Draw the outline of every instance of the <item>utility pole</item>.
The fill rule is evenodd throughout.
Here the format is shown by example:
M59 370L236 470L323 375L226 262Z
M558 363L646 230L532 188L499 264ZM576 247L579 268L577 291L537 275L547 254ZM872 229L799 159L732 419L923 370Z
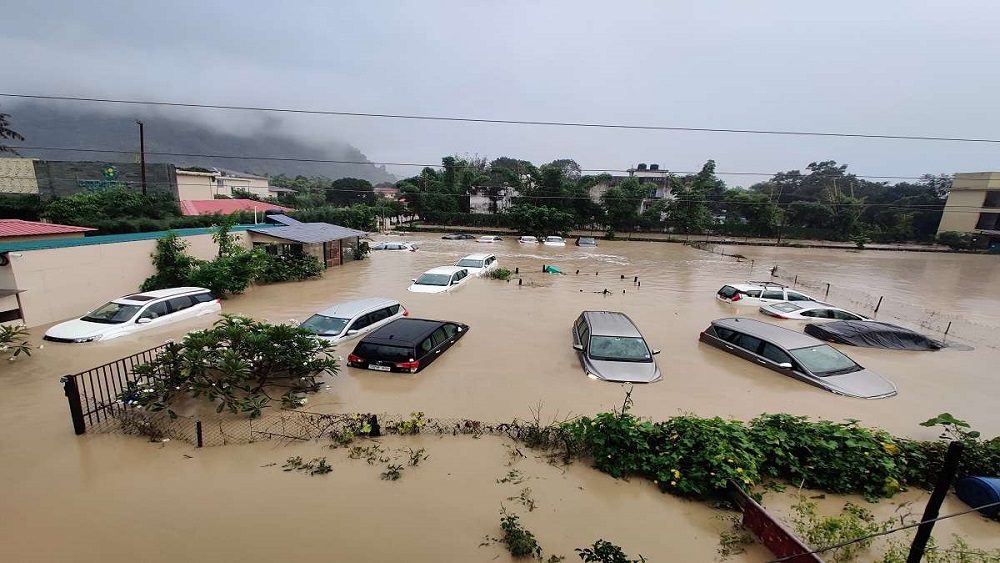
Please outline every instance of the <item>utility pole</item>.
M146 169L144 147L144 135L143 122L139 120L135 120L139 127L140 147L140 162L141 182L142 194L147 196L147 186Z

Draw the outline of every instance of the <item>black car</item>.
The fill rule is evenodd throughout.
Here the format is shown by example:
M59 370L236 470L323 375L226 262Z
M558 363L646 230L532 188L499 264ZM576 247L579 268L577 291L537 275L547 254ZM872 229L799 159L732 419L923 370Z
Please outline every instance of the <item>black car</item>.
M442 353L449 348L469 330L469 326L459 322L409 318L399 318L363 338L348 357L348 365L352 367L389 372L417 373L433 361Z
M455 233L451 234L443 235L442 239L449 240L471 240L476 238L474 235L465 233Z

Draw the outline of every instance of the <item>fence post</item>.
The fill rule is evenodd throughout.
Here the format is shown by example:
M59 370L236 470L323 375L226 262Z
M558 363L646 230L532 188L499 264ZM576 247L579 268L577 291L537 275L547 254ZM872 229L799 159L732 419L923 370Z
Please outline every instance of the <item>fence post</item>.
M202 423L199 419L196 423L196 439L197 447L199 448L203 447L203 428Z
M944 335L947 336L950 330L952 323L950 320L944 332Z
M919 526L916 533L906 563L920 563L924 553L926 545L931 535L934 524L933 520L938 517L940 507L950 488L951 483L957 472L959 462L962 456L963 444L958 441L953 441L949 445L940 475L930 498L927 504Z
M796 287L797 285L798 274L796 274L793 281L793 287Z
M65 395L68 401L75 433L77 435L83 435L86 431L86 427L84 419L79 390L75 377L70 374L59 379L63 384Z
M830 291L830 283L825 284L827 285L826 292L824 298L825 300L828 296Z
M754 261L755 260L751 259L751 263L750 272L748 273L752 274L753 269L754 265Z
M874 310L874 313L877 313L883 300L884 296L880 296L880 297L876 306Z

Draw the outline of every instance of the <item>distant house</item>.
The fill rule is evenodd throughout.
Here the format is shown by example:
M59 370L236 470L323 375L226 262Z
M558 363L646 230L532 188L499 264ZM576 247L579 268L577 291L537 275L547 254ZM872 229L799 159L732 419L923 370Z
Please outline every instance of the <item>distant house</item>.
M248 229L250 240L254 247L262 247L270 252L278 254L309 254L314 256L328 268L354 260L354 253L360 243L360 238L367 235L366 232L326 223L303 223L283 215L270 215L266 218L280 226L258 227Z
M0 193L38 194L43 197L68 196L83 192L96 192L121 189L142 191L142 176L140 163L132 162L79 161L55 161L30 158L0 158ZM177 195L177 180L174 164L146 162L146 187L149 192L161 191Z
M278 211L284 213L292 210L283 206L247 199L210 199L208 200L181 200L180 205L182 215L190 216L220 214L227 215L238 212L259 213L262 219L266 211Z
M375 194L384 198L391 199L395 198L400 194L400 190L394 186L390 185L379 185L372 188Z
M268 178L226 169L192 167L176 170L179 200L207 200L219 195L233 198L233 190L241 190L262 198L272 196L284 192L293 192L293 190L268 185Z
M88 232L97 231L93 228L73 226L39 222L27 221L16 219L0 219L0 244L15 242L38 240L72 238L83 237Z
M979 173L956 173L953 177L953 183L947 199L937 233L953 231L978 235L977 244L982 247L992 247L1000 244L1000 172L981 172Z
M626 179L635 178L644 183L652 183L658 187L647 196L640 205L640 213L656 200L672 198L670 187L670 172L659 168L658 164L639 163L636 167L627 169L627 175L613 175L610 181L601 182L592 187L589 194L592 201L600 203L604 193L610 188L616 186Z

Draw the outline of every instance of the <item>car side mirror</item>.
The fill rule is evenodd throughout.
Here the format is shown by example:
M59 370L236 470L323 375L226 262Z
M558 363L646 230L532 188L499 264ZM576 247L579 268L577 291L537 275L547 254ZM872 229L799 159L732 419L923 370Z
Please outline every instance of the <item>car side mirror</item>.
M146 317L141 317L143 318L139 318L136 322L138 324L146 324L150 323L153 319Z
M574 350L582 352L584 351L584 346L581 344L574 344L573 347Z
M656 355L660 354L661 350L657 349L653 349L651 352L652 355Z
M415 279L410 279L412 280L410 281L415 283L417 280Z
M461 327L457 327L457 332L463 332L463 328Z
M351 329L347 331L347 335L351 335L358 334L360 331L356 329Z
M778 367L785 369L792 369L793 365L788 362L778 363Z

